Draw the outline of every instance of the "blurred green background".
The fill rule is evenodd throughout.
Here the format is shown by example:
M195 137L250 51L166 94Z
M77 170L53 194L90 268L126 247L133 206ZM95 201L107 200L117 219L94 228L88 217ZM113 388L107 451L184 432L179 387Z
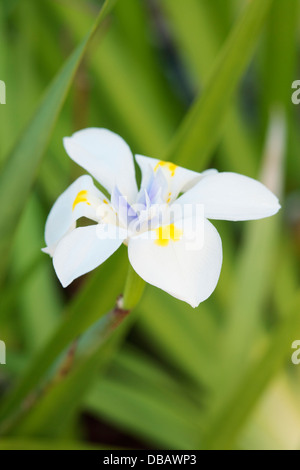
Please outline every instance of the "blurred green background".
M6 343L6 365L0 365L0 449L70 449L93 448L192 449L300 449L300 367L291 363L293 341L300 339L300 302L299 279L300 236L300 108L291 103L292 82L300 78L299 56L300 34L300 0L123 0L108 2L111 12L100 18L98 31L87 44L81 42L98 15L102 2L77 0L0 0L0 79L6 83L6 105L0 105L0 214L1 258L0 339ZM148 285L139 305L113 335L105 337L105 313L112 308L125 283L128 260L125 247L94 272L63 290L56 278L50 258L41 253L46 216L57 197L82 171L65 154L61 138L88 126L108 128L123 136L135 153L171 160L198 171L213 167L221 171L233 171L260 179L281 198L282 210L275 218L243 223L215 222L223 241L224 261L219 283L211 298L195 309ZM79 338L74 358L69 345ZM66 366L70 373L60 373Z

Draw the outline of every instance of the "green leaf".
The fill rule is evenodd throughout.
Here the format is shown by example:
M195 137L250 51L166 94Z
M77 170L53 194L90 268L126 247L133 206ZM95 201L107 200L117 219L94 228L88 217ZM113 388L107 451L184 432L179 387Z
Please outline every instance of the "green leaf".
M180 370L181 374L186 376L195 383L207 382L213 378L213 365L217 362L222 338L208 303L201 304L198 309L193 309L188 305L149 285L144 295L143 301L138 308L140 312L138 326L142 331L146 341L150 346L155 345L154 352L161 351L163 357ZM209 339L214 338L213 346Z
M12 256L13 266L10 271L14 274L14 280L12 286L16 303L18 310L18 315L21 327L22 344L24 344L25 352L28 354L39 349L51 335L58 324L63 305L61 295L56 289L57 283L53 271L53 267L50 261L37 247L43 246L44 213L37 195L33 193L28 200L27 205L22 215L12 252ZM18 279L26 281L23 287ZM18 299L14 294L18 288ZM24 279L24 272L27 277Z
M58 116L79 65L86 51L94 32L107 15L115 1L107 0L97 18L92 28L81 43L68 60L50 86L36 112L26 128L6 162L0 176L0 198L3 202L0 207L0 255L1 259L0 282L4 277L8 262L12 239L17 227L18 221L26 203L28 195L33 183L42 157L45 151Z
M122 250L117 252L119 253L114 254L109 261L99 267L86 285L72 303L68 306L62 321L46 345L40 350L15 388L9 392L7 398L3 400L0 409L0 418L1 420L8 416L11 412L18 412L20 405L30 391L36 387L58 356L68 345L73 340L86 330L91 325L113 307L115 300L122 290L124 280L126 273L125 268L126 264L122 258Z
M161 67L153 65L153 59L148 57L154 54L152 50L145 49L141 54L141 48L146 45L149 47L149 40L145 41L137 35L136 30L130 30L139 46L133 49L131 39L116 27L112 27L101 43L100 47L94 52L98 59L91 63L91 70L95 75L95 80L97 84L95 95L100 95L99 103L101 106L95 115L96 120L103 119L110 112L113 116L113 128L131 143L135 145L135 150L152 156L161 154L174 132L182 113L176 97L172 92L161 71ZM83 25L90 17L89 10L83 7L70 10L63 2L51 2L52 7L63 20L68 19L70 29L76 37L80 36ZM134 0L135 8L131 9L126 1L119 14L123 23L124 9L131 19L127 25L128 30L131 21L136 21L136 15L141 15L139 1ZM104 102L108 111L102 114ZM116 8L116 16L119 8ZM115 26L119 26L116 21Z
M100 336L94 345L90 346L91 350L73 369L64 379L47 390L43 396L39 398L37 402L31 410L24 416L13 430L13 432L21 435L51 437L62 435L74 413L77 409L96 377L97 371L102 370L106 367L114 355L117 349L124 337L134 318L132 312L110 336L107 341L103 341L103 337L100 330ZM57 424L63 414L64 421L58 428Z
M259 33L263 27L273 0L252 0L223 48L208 80L204 91L196 101L187 115L175 136L167 153L166 159L174 161L189 167L194 166L197 170L204 167L210 153L214 148L219 137L222 123L230 101L242 75L248 64Z
M149 395L140 393L139 388L130 388L125 381L121 382L116 380L106 380L104 381L98 381L88 397L86 402L89 410L93 412L98 416L106 418L110 420L125 430L134 432L136 435L144 437L162 448L185 449L195 448L195 437L197 433L197 426L192 417L179 413L175 407L165 406L164 402L159 400L154 399Z
M229 402L225 401L223 404L222 413L218 414L217 418L210 423L203 441L201 447L207 449L229 449L233 447L238 433L255 405L272 379L284 365L291 354L291 346L295 339L300 333L300 292L293 300L290 305L289 313L285 319L281 321L271 339L268 347L263 355L247 372L246 376L235 393L231 397Z
M80 441L62 440L35 439L34 439L25 438L5 438L0 440L0 450L109 450L113 447L97 444L99 445L94 445L86 443Z
M189 391L184 382L179 382L166 371L163 364L157 362L140 350L125 346L119 352L115 358L107 374L96 382L94 387L90 391L85 401L88 411L94 412L98 417L111 420L127 432L132 432L146 439L161 448L192 448L196 444L195 437L198 433L197 429L201 410L197 403L192 400Z
M172 29L179 51L192 76L196 93L207 80L207 75L211 70L213 64L223 44L223 38L224 34L219 32L220 27L218 23L221 16L222 24L226 12L230 10L228 3L221 0L217 5L215 0L212 5L210 1L187 0L183 3L170 0L162 0L162 8L165 9L172 24ZM257 162L256 142L245 123L245 118L235 102L229 106L223 129L220 157L218 163L222 170L226 169L251 176L256 176ZM209 13L210 7L215 10L214 21Z

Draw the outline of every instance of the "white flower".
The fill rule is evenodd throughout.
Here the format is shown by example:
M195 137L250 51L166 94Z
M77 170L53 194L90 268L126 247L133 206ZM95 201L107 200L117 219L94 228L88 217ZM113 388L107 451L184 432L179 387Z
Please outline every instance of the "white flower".
M59 197L52 209L46 222L45 237L47 246L44 250L52 256L55 270L63 286L68 286L73 280L97 267L109 257L124 243L128 246L129 259L135 271L147 282L164 290L177 298L187 302L194 307L209 297L217 285L222 265L222 246L220 236L208 219L237 220L259 219L273 215L280 209L278 199L262 184L250 178L233 173L219 173L215 170L209 170L201 174L179 167L172 163L138 155L136 159L143 177L139 191L136 183L134 161L129 147L121 137L105 129L90 128L75 133L72 137L64 139L64 145L69 156L91 174L111 196L110 200L96 188L91 177L86 175L79 178ZM76 228L76 221L82 217L86 217L97 223L89 226Z

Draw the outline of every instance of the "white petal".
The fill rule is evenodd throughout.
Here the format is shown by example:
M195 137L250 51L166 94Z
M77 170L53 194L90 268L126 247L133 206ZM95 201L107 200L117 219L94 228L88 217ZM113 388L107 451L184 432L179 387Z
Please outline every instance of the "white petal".
M56 273L63 287L67 287L73 280L86 273L94 269L101 264L113 254L120 246L125 239L127 235L126 231L122 230L110 225L93 225L86 227L81 227L76 229L62 239L58 245L54 253L53 262Z
M135 270L145 281L166 291L175 297L188 303L194 308L211 295L217 284L222 266L222 244L218 233L211 223L207 219L198 220L191 218L176 222L177 240L170 239L166 244L159 243L157 230L145 233L130 239L128 244L130 262Z
M47 254L51 257L53 257L57 246L60 240L65 236L72 232L76 227L76 222L74 222L63 236L61 236L57 242L47 246L41 249L41 251Z
M165 162L154 158L147 157L140 155L136 155L136 159L142 171L142 178L141 189L146 188L151 177L152 172L160 168L168 183L168 187L165 196L165 202L171 202L177 197L180 192L185 192L195 184L202 178L202 174L177 166L169 162Z
M86 217L96 221L100 219L97 215L98 204L104 199L104 195L94 186L92 178L88 175L84 175L76 180L57 200L53 206L46 221L45 234L45 239L47 246L46 252L53 252L53 249L59 241L70 229L74 227L75 222L81 217ZM86 196L82 198L82 202L76 203L76 199L82 192L86 192Z
M130 203L134 201L137 193L137 189L133 157L129 147L125 141L118 135L106 129L94 128L89 128L77 132L71 137L64 138L64 146L69 156L78 164L84 168L99 181L101 185L107 189L110 195L116 185L123 195L127 197Z
M236 221L260 219L266 217L274 215L280 209L280 205L276 196L261 183L248 177L234 173L225 172L221 173L208 175L204 178L195 186L183 195L176 201L176 205L203 204L205 217L212 219L229 220Z

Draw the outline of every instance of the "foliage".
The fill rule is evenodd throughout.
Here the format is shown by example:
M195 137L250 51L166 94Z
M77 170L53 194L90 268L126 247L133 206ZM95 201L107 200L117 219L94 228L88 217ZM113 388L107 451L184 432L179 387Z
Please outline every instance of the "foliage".
M0 232L0 280L0 337L7 345L7 365L0 365L0 449L90 448L88 420L82 417L91 416L98 420L99 431L107 425L130 436L117 446L131 445L146 448L203 449L298 449L300 440L299 369L291 363L292 342L300 337L299 256L299 117L291 99L291 83L296 79L299 20L299 3L294 0L186 0L182 2L171 0L82 1L21 0L0 4L0 77L7 85L7 104L0 106ZM282 212L272 219L234 224L217 223L223 240L224 262L218 287L210 299L195 310L148 285L140 303L109 339L104 334L106 317L125 285L127 266L125 247L89 276L63 292L53 272L50 259L42 252L44 222L54 200L80 173L63 151L62 137L87 126L106 127L122 135L130 144L133 152L167 159L198 171L211 167L242 173L262 180L281 196ZM69 374L61 377L58 373L72 344L79 338L75 358ZM113 448L114 443L102 435L95 448Z

